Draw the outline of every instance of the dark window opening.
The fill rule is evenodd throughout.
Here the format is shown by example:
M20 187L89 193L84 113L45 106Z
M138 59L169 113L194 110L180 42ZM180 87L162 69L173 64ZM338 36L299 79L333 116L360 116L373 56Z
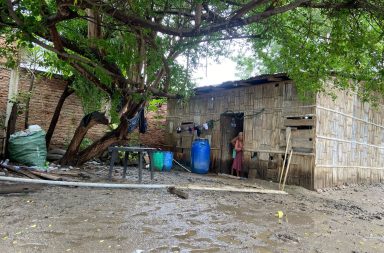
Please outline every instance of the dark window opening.
M308 130L313 128L313 126L296 126L297 130Z
M300 120L305 119L311 119L314 117L312 116L298 116L294 117L285 117L288 119Z

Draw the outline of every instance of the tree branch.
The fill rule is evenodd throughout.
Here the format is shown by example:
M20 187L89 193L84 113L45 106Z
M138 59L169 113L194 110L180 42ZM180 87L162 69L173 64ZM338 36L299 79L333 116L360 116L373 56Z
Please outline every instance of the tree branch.
M354 0L346 0L346 1L339 3L335 3L327 1L325 2L320 2L322 3L317 2L309 1L300 5L300 7L316 8L325 9L364 9L377 8L377 6L372 6L368 1Z
M87 79L92 82L100 89L105 92L111 97L112 97L113 93L114 93L112 89L103 84L96 76L84 67L79 63L73 62L69 62L69 64L73 67Z
M16 23L19 26L23 26L23 22L22 21L17 15L13 8L14 7L12 3L12 0L7 0L7 5L9 14Z
M252 0L243 6L243 7L236 11L235 15L230 19L235 19L240 18L253 9L267 2L269 2L269 0Z
M201 26L202 14L202 4L198 3L196 3L195 10L195 29L197 29Z
M244 19L244 23L247 24L255 23L270 17L278 14L283 13L296 8L300 6L302 4L310 1L312 0L297 0L287 5L286 5L270 9L263 12L249 17Z

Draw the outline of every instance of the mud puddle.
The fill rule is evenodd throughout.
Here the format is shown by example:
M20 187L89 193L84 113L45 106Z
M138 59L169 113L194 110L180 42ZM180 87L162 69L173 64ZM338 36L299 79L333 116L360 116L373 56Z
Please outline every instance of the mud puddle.
M352 188L334 192L321 194L294 187L288 187L289 195L253 194L189 191L189 199L183 200L164 191L100 190L81 188L46 187L40 191L21 196L0 196L0 252L155 252L259 252L264 253L289 252L380 252L384 241L384 219L377 218L366 220L359 217L380 217L384 210L384 187L380 185L361 188ZM198 182L198 177L180 173L176 175L170 174L165 175L161 174L162 183L182 181L189 177ZM219 185L229 185L231 181L207 177L204 182ZM280 219L276 215L277 210L285 214ZM234 181L233 185L237 185L240 181ZM360 202L364 195L364 203Z

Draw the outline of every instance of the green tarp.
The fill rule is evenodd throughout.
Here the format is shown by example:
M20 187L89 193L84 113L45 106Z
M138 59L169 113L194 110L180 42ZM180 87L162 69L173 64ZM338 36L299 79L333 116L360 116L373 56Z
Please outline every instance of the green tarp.
M45 136L45 132L42 130L39 131L33 132L29 135L25 136L19 135L12 136L9 140L9 149L8 147L9 155L11 160L28 166L35 166L42 169L45 165L47 153L46 147Z

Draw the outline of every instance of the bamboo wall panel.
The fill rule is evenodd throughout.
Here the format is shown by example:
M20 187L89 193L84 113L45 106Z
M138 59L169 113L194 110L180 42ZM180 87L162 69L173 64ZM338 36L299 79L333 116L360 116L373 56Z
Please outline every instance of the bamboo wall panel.
M230 89L224 89L219 91L192 97L188 103L182 103L170 98L168 105L168 121L172 121L174 130L183 122L193 122L201 124L210 120L214 120L214 128L207 131L202 131L201 137L209 137L211 141L211 147L212 171L217 171L220 157L220 150L214 148L218 148L222 145L222 133L220 125L220 114L229 111L245 113L243 129L245 140L245 146L244 159L245 171L252 169L263 178L276 181L278 168L281 166L286 140L284 135L286 126L284 124L289 116L315 115L315 105L311 102L303 102L298 99L295 87L292 82L277 82L266 84ZM312 156L294 155L287 183L301 185L308 188L313 188L313 171L315 158ZM300 134L293 136L295 147L307 148L314 144L308 138L315 139L315 131L306 129ZM175 130L168 136L173 139L168 142L172 145L178 144L175 140L180 139L181 134L177 134ZM189 154L190 150L183 147L184 157ZM263 108L264 112L256 116L252 116Z
M346 183L366 183L383 182L384 178L384 131L383 120L384 116L383 105L381 105L377 108L373 108L367 103L363 103L356 94L338 91L336 101L330 97L319 95L317 99L317 103L316 114L317 118L316 137L316 163L314 183L315 188L329 187Z

